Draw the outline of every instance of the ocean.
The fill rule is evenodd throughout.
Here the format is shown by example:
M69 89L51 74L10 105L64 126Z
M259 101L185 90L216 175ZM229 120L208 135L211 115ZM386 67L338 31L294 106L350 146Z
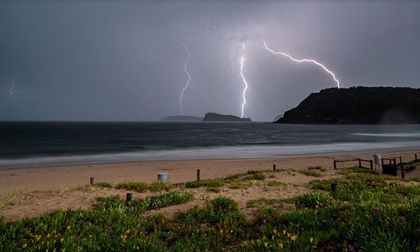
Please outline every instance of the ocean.
M6 168L56 164L99 163L150 160L176 160L189 159L273 157L293 155L359 151L369 150L406 149L420 149L420 125L303 125L260 123L256 122L248 123L240 122L236 123L200 122L193 123L147 122L0 122L0 168Z

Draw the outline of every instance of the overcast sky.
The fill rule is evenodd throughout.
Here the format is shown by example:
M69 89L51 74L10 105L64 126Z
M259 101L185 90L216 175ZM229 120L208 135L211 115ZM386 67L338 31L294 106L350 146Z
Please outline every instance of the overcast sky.
M296 105L309 94L336 85L331 76L315 65L294 63L284 57L271 54L262 47L264 39L272 49L285 51L297 58L314 58L334 72L344 88L359 85L372 86L401 86L420 87L420 2L407 1L309 1L70 1L0 1L0 120L126 120L131 121L158 120L166 116L180 114L179 95L187 80L184 65L187 55L181 44L186 45L192 54L187 65L191 78L191 86L185 90L183 104L184 114L200 116L209 111L240 115L241 110L243 83L240 74L240 58L245 57L243 72L249 85L245 115L255 120L270 121Z

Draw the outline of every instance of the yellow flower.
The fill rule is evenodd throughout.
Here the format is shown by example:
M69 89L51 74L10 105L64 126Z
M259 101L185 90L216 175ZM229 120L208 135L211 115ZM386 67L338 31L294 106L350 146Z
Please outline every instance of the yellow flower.
M35 235L35 240L38 241L41 239L41 235Z
M297 239L297 235L293 234L290 236L290 238L293 242L294 241Z
M22 248L26 248L27 246L26 242L25 244L23 244Z
M310 237L310 243L312 243L314 239L315 238Z
M278 245L279 250L282 250L283 248L283 244L280 242Z

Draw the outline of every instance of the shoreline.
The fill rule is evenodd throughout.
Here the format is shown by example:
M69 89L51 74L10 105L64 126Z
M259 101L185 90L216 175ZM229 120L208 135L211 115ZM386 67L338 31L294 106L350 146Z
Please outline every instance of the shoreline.
M321 166L327 169L333 169L333 160L357 158L372 159L372 154L380 154L384 157L402 156L404 162L413 160L416 150L400 150L343 152L303 155L276 156L259 158L238 158L220 159L174 160L136 161L128 161L108 163L84 164L66 164L46 166L35 166L22 168L0 169L0 196L6 197L17 192L26 192L40 190L51 190L88 185L91 177L95 177L95 182L102 182L117 183L125 181L136 181L151 182L156 180L157 172L168 172L170 183L177 183L196 180L196 170L201 169L201 179L213 179L254 170L270 170L275 163L278 169L305 169L311 166ZM408 177L419 175L417 170L415 174L408 174Z
M356 142L334 143L303 145L255 145L233 146L202 147L170 150L156 150L136 152L104 153L80 155L45 156L24 158L4 159L0 159L0 171L34 168L58 167L110 164L133 163L141 162L180 161L230 160L243 159L273 159L297 157L319 156L330 155L363 155L368 152L373 154L383 152L405 152L409 151L416 152L420 151L420 142L415 141L401 142L391 142Z

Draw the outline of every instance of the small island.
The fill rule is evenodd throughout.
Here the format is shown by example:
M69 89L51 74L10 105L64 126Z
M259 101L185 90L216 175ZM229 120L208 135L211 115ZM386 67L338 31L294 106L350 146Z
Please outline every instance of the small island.
M195 116L188 116L180 115L177 115L173 116L168 116L162 119L161 120L161 121L168 122L199 122L203 120L203 118Z
M223 121L233 122L240 121L245 122L249 122L252 120L249 118L242 118L237 116L231 115L225 115L212 112L208 112L210 113L206 113L202 121L216 121L214 122L220 121L218 122Z
M420 89L404 87L362 87L343 88L339 89L335 88L331 88L322 90L318 93L312 93L306 98L296 107L284 113L283 117L275 121L275 123L314 124L391 124L420 123Z

